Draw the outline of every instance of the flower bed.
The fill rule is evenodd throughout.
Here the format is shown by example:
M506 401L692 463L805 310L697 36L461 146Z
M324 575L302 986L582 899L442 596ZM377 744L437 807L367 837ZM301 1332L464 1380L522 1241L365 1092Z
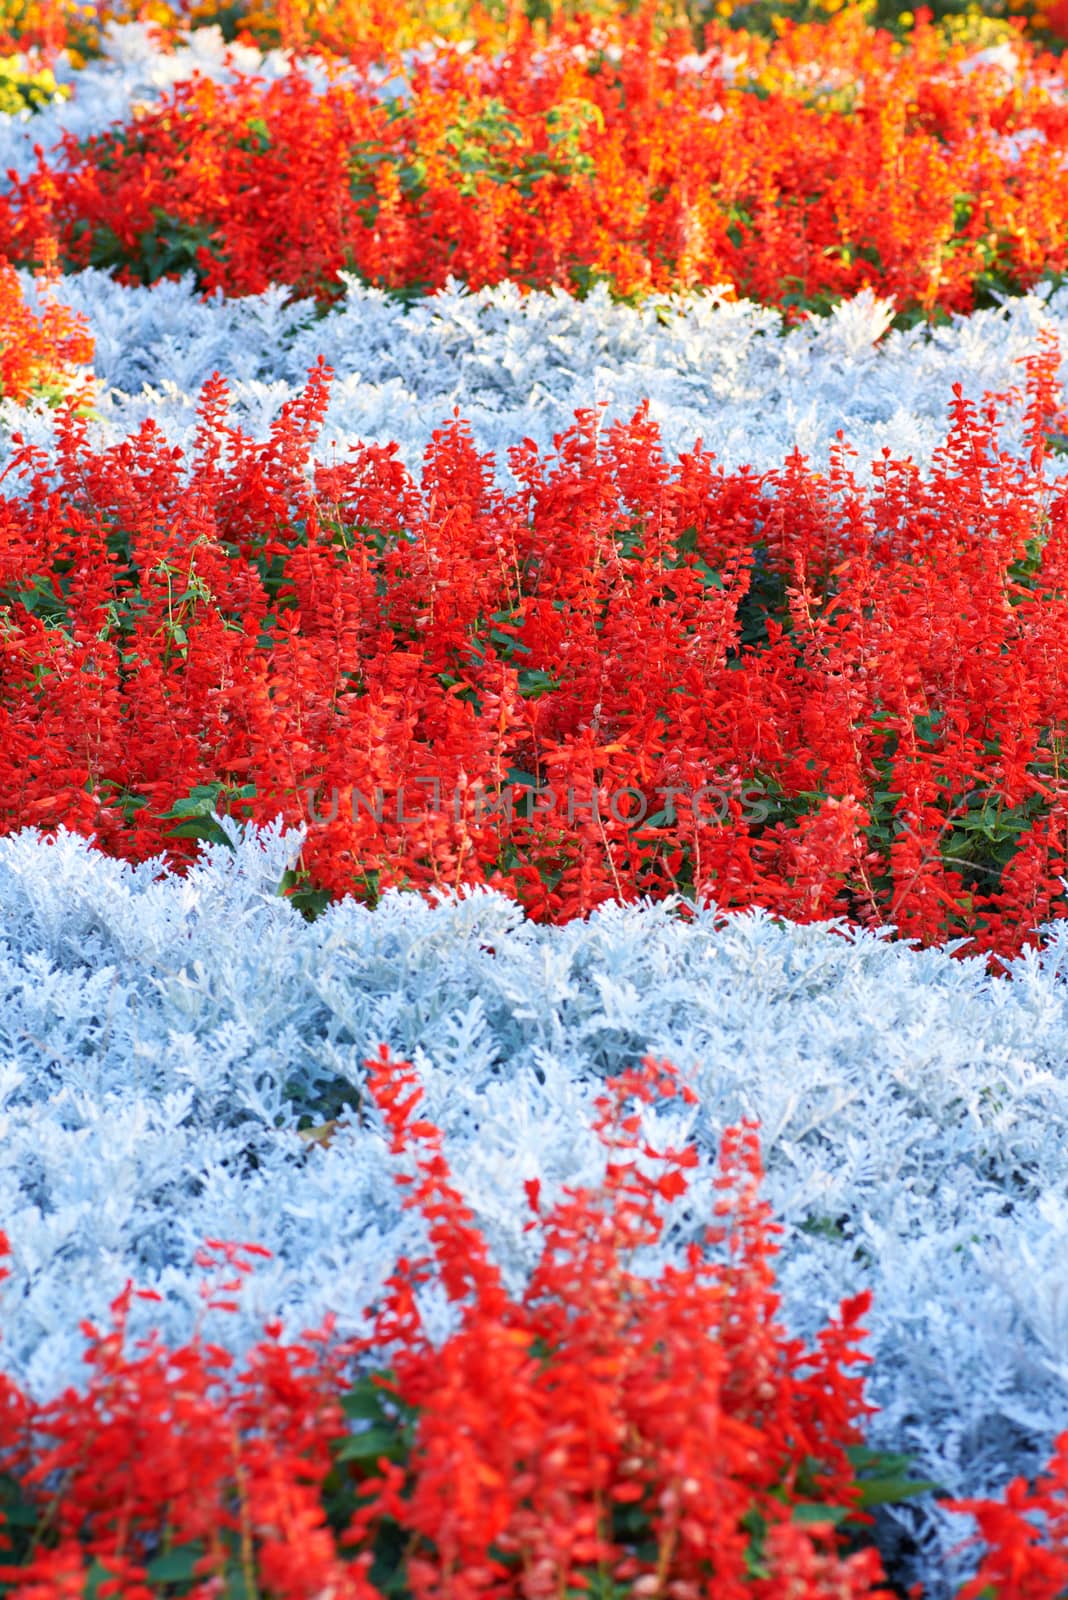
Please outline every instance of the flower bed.
M91 1594L641 1600L920 1595L930 1600L1059 1600L1068 1585L1064 1334L1067 516L1062 398L1065 74L1023 28L976 18L876 31L862 9L762 36L706 17L685 35L657 7L567 20L284 5L183 36L174 16L115 27L54 5L24 16L0 200L0 1216L5 1238L0 1414L1 1590L25 1600Z
M744 293L791 310L825 306L867 284L918 312L968 309L991 290L1024 288L1066 265L1059 223L1066 207L1068 118L1061 67L1011 34L985 53L919 24L904 51L848 9L835 21L730 53L722 33L698 59L684 30L655 45L649 17L565 28L539 50L528 36L496 54L445 49L411 59L398 90L348 70L334 82L295 67L273 81L189 79L127 122L80 141L71 133L4 197L0 242L9 253L31 261L41 233L54 231L66 263L116 267L127 281L147 281L190 266L204 287L256 294L278 280L329 301L345 268L386 288L423 293L457 274L474 288L508 278L530 287L558 284L581 293L600 280L622 296L731 281Z
M523 1188L535 1180L548 1208L567 1185L597 1189L605 1172L593 1104L605 1081L636 1068L647 1051L674 1059L698 1106L664 1105L642 1125L651 1144L698 1149L689 1197L669 1208L670 1230L634 1264L655 1280L714 1219L713 1169L727 1126L760 1121L767 1198L784 1229L777 1266L786 1326L810 1345L843 1297L871 1291L868 1439L876 1449L909 1453L914 1474L959 1497L997 1493L1012 1474L1037 1466L1068 1418L1062 1381L1063 1335L1058 1309L1064 1255L1065 1025L1063 930L1003 980L986 976L982 962L750 915L723 922L710 910L685 923L668 909L605 907L588 921L553 928L524 922L509 899L483 892L433 908L416 895L391 895L372 913L347 898L309 925L276 892L300 838L236 835L183 878L116 863L69 835L50 845L26 835L0 842L0 890L6 918L3 1210L13 1251L3 1296L5 1369L42 1405L87 1382L81 1319L107 1328L109 1303L129 1281L161 1298L129 1306L129 1347L155 1325L170 1349L184 1349L197 1329L246 1363L267 1321L281 1319L284 1344L335 1313L339 1339L368 1337L367 1316L394 1261L424 1252L427 1234L392 1188L395 1165L367 1099L364 1060L382 1041L414 1062L462 1189L511 1293L520 1294L538 1259ZM970 1560L950 1555L968 1529L928 1497L880 1524L887 1557L939 1597ZM242 1240L265 1251L233 1313L203 1315L197 1254L205 1238ZM458 1326L439 1290L428 1284L418 1300L438 1344Z
M350 462L305 471L327 405L328 375L319 368L258 449L228 426L223 383L205 386L191 473L148 423L135 440L96 453L68 413L53 465L28 446L11 463L29 481L1 505L0 589L7 607L0 827L74 825L134 859L203 834L213 810L310 824L297 889L311 895L489 883L557 921L613 898L713 893L723 906L761 903L799 920L841 914L933 942L967 934L977 949L1010 954L1061 909L1065 819L1062 747L1064 496L1044 481L1045 433L1057 415L1053 347L1029 359L1026 459L999 452L995 415L954 400L952 429L929 474L885 459L865 492L840 448L826 477L793 455L776 474L722 473L700 448L668 464L644 415L599 437L596 417L582 416L544 459L530 442L510 452L518 494L500 493L459 422L437 433L418 484L385 448L361 447Z
M645 401L669 457L702 442L726 469L777 469L796 447L822 472L840 430L856 453L851 467L866 485L884 447L926 470L944 440L954 383L977 405L988 392L1002 395L1002 447L1024 455L1024 403L1019 398L1027 361L1050 334L1068 349L1068 292L1045 282L1037 291L939 327L889 328L894 306L864 291L827 315L785 331L775 310L722 293L660 298L632 307L613 301L602 287L582 301L557 293L523 293L510 284L472 294L459 285L408 306L348 278L344 303L318 319L307 301L289 302L281 286L260 296L201 299L189 276L144 288L121 285L92 268L63 277L49 292L90 323L95 344L93 369L99 381L88 434L94 444L118 444L150 418L174 447L194 451L199 392L216 371L226 375L233 421L258 444L266 441L283 404L298 397L318 356L327 350L334 377L321 433L311 444L312 460L335 461L360 442L389 446L417 478L434 433L459 410L481 454L491 454L498 486L515 490L508 450L527 437L547 454L580 410L602 410L603 426L628 421ZM8 403L3 409L0 460L10 461L10 429L54 454L57 413ZM1063 475L1067 458L1058 449L1044 464L1050 481ZM24 294L34 304L34 281L22 274Z

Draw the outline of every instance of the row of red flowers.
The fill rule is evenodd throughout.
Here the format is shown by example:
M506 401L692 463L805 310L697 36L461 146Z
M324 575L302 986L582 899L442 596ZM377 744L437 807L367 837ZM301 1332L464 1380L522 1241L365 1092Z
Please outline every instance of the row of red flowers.
M0 248L14 259L33 261L39 240L55 232L66 263L113 265L135 282L194 267L206 287L247 294L281 281L326 298L338 293L337 271L349 268L375 284L421 293L453 275L475 286L505 280L582 289L601 279L623 296L727 282L752 298L790 308L824 303L868 284L897 298L899 309L962 310L993 289L1023 287L1068 266L1063 218L1068 208L1068 107L1063 64L1018 41L1019 70L1008 76L997 64L963 70L968 50L919 18L906 50L851 9L825 27L787 28L781 39L718 44L738 57L733 85L712 59L700 73L686 66L687 31L654 45L650 8L607 26L583 21L558 30L540 52L525 35L499 57L445 50L411 69L411 96L383 102L375 88L339 82L320 95L300 71L276 83L186 82L126 126L41 156L37 172L13 186L0 207Z
M954 399L948 440L930 473L884 458L869 489L855 481L844 445L826 475L794 456L776 473L723 472L700 446L669 462L647 415L602 432L599 415L582 415L546 458L528 441L510 452L521 489L506 495L459 420L437 433L417 484L389 448L357 447L346 463L308 468L328 400L329 374L321 366L260 447L229 426L223 381L207 385L191 464L147 422L136 439L97 452L68 411L53 458L23 447L14 466L28 481L0 502L0 828L69 825L130 858L189 848L215 806L254 820L310 825L302 864L316 890L373 896L392 883L423 890L485 881L515 896L538 918L567 919L607 899L699 891L727 906L761 903L800 920L841 914L933 942L970 934L977 949L1010 953L1065 907L1068 485L1048 483L1043 439L1057 410L1055 348L1029 361L1028 460L999 453L997 410Z
M242 1369L201 1334L177 1350L153 1338L130 1350L126 1332L132 1289L115 1302L111 1329L87 1328L90 1381L43 1407L0 1378L0 1528L6 1528L5 1591L20 1600L80 1600L90 1582L98 1597L269 1595L279 1600L378 1600L383 1593L425 1600L530 1600L579 1592L639 1600L834 1600L891 1598L875 1548L858 1542L873 1484L863 1446L862 1320L869 1296L846 1301L809 1350L779 1322L773 1270L776 1227L758 1193L762 1172L755 1127L726 1129L719 1154L719 1227L678 1266L644 1279L628 1266L634 1251L661 1239L667 1205L687 1195L697 1152L649 1147L633 1106L689 1094L668 1064L653 1061L609 1085L595 1126L609 1156L602 1190L570 1190L544 1214L536 1183L526 1186L542 1257L520 1299L509 1295L450 1173L437 1129L417 1116L421 1094L413 1068L382 1051L369 1078L397 1153L414 1156L414 1171L398 1178L428 1223L430 1256L396 1263L367 1340L339 1341L329 1326L288 1345L273 1326ZM971 1506L988 1541L977 1576L960 1598L994 1593L998 1600L1056 1600L1068 1579L1063 1440L1050 1478L1032 1490L1014 1483L1006 1500ZM257 1248L213 1243L204 1256L209 1307L229 1309ZM418 1288L434 1278L457 1311L457 1332L435 1349L420 1323ZM392 1368L368 1375L365 1360L386 1350ZM1045 1533L1028 1518L1036 1509L1051 1520Z

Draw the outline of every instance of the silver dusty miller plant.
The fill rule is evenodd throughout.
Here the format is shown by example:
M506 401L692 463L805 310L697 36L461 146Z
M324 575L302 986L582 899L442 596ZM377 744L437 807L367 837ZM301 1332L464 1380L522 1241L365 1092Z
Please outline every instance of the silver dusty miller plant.
M650 1115L650 1134L698 1144L703 1169L691 1202L674 1216L652 1271L711 1218L711 1171L723 1126L744 1116L760 1118L769 1197L785 1229L778 1266L787 1323L808 1336L845 1294L872 1287L872 1442L912 1453L917 1469L955 1495L997 1491L1012 1473L1035 1465L1068 1415L1068 935L1062 925L1000 980L972 960L830 925L797 927L759 912L724 917L708 906L685 920L674 905L606 906L586 920L555 927L531 925L503 895L479 890L438 904L393 892L374 911L346 899L308 924L277 891L301 841L278 827L255 833L223 821L232 843L208 846L185 878L112 860L65 832L49 842L29 831L0 841L0 1223L12 1238L14 1273L0 1296L5 1368L45 1396L78 1379L81 1317L99 1317L129 1277L164 1300L138 1314L174 1339L189 1336L200 1304L193 1256L205 1236L257 1242L273 1254L253 1278L241 1312L211 1332L241 1350L276 1313L294 1333L337 1311L343 1331L355 1329L397 1255L419 1246L419 1223L400 1209L378 1117L363 1095L364 1060L382 1041L417 1065L455 1170L495 1254L516 1287L532 1265L522 1181L537 1176L549 1198L565 1183L597 1181L604 1155L591 1132L592 1102L604 1078L650 1053L671 1059L700 1096L696 1112ZM908 1569L939 1596L967 1564L948 1555L963 1530L930 1502L899 1517L920 1545ZM330 1119L339 1124L327 1146L301 1138L300 1125ZM447 1308L429 1299L430 1326L447 1331Z

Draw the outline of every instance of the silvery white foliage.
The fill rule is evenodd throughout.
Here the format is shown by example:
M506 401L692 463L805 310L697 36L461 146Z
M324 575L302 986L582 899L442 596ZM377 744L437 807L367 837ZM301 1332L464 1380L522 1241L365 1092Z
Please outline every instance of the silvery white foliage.
M1054 329L1068 353L1068 290L1048 285L942 327L888 331L893 305L865 290L824 317L785 332L775 310L709 293L650 301L641 308L613 304L602 286L582 302L560 290L525 295L509 283L472 294L456 284L407 308L348 277L344 302L317 320L305 302L287 306L283 287L252 297L199 299L190 280L126 289L98 270L66 277L56 290L64 302L86 315L97 342L96 369L102 388L90 434L99 444L124 438L150 418L186 453L193 444L199 387L216 370L232 381L233 419L260 440L321 353L336 371L330 408L316 452L318 460L340 459L356 441L397 442L407 467L417 473L433 432L457 411L471 423L478 448L494 452L501 485L511 485L506 450L526 436L547 450L580 408L605 407L605 422L629 418L646 399L671 456L701 440L728 467L777 468L795 446L822 466L839 430L854 447L861 479L884 446L926 468L943 441L954 382L972 399L1023 385L1022 359L1036 351L1042 328ZM55 415L44 405L20 407L0 405L0 463L13 430L46 449L54 439ZM1004 433L1005 449L1022 449L1022 406L1016 406ZM1056 456L1048 465L1052 477L1068 470L1068 459Z
M164 1305L137 1309L138 1330L156 1320L170 1339L187 1336L199 1315L194 1253L205 1236L256 1241L274 1254L254 1275L243 1311L210 1330L240 1351L273 1314L293 1333L336 1311L345 1330L356 1329L398 1252L423 1248L422 1225L399 1205L378 1116L363 1092L363 1060L383 1042L416 1064L459 1182L512 1286L519 1287L534 1261L535 1240L524 1232L523 1180L539 1178L550 1201L564 1183L597 1183L604 1160L590 1127L602 1079L650 1053L672 1060L698 1093L699 1105L646 1113L645 1134L656 1143L697 1142L702 1162L694 1190L642 1270L655 1270L711 1217L711 1171L723 1126L747 1115L761 1119L768 1197L785 1229L778 1271L788 1323L809 1338L845 1295L871 1287L873 1439L914 1453L919 1468L955 1495L997 1491L1012 1473L1038 1464L1068 1417L1068 927L1055 925L1044 949L1014 962L1010 979L990 979L982 963L831 925L799 928L760 912L723 918L707 907L683 922L671 905L607 906L588 919L553 928L531 925L503 895L479 891L435 905L394 892L372 911L348 899L307 925L275 891L300 841L280 830L231 830L232 847L210 846L185 878L114 862L64 832L49 844L30 832L0 840L0 1220L14 1247L14 1276L0 1293L5 1367L44 1395L79 1377L81 1316L100 1317L128 1277L164 1295ZM968 1561L949 1554L962 1529L930 1504L884 1516L884 1545L915 1536L922 1553L902 1565L940 1598ZM332 1115L343 1107L332 1145L308 1150L295 1132L299 1114ZM449 1308L431 1294L425 1311L436 1338L450 1328Z
M287 349L315 317L312 301L289 302L290 292L287 286L273 286L260 295L225 300L220 291L208 299L197 295L191 275L181 279L163 279L150 287L121 285L107 272L91 268L65 276L49 294L89 321L94 342L94 373L104 387L136 394L144 384L172 385L193 395L216 370L238 383L279 378L279 351ZM32 274L24 269L19 275L23 292L30 305L40 309L41 296Z

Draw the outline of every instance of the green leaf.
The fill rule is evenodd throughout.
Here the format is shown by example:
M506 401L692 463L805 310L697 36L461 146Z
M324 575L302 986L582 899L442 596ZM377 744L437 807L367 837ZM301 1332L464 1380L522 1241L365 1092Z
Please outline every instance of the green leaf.
M161 820L166 820L211 815L225 786L219 782L208 785L199 785L194 787L186 798L175 802L170 810L159 813Z
M187 822L169 830L167 836L176 839L198 839L227 846L233 848L232 841L220 824L211 817Z
M347 1417L354 1420L380 1421L383 1414L383 1405L386 1395L382 1384L375 1381L377 1374L368 1374L355 1383L351 1389L341 1398L342 1409Z
M110 1580L113 1581L114 1577L113 1573L97 1559L92 1563L86 1576L84 1595L86 1600L97 1600L100 1586Z
M396 1430L383 1424L373 1426L361 1433L347 1438L336 1448L336 1459L343 1461L374 1461L384 1456L392 1460L400 1459L404 1452Z
M542 669L522 669L517 675L519 691L524 698L535 699L555 690L560 686L552 674Z
M295 908L299 911L306 921L314 921L332 904L333 897L329 889L305 887L296 889L288 898Z
M941 1491L941 1486L933 1480L912 1479L908 1474L912 1459L905 1454L877 1450L861 1445L848 1448L845 1453L857 1474L860 1493L858 1508L865 1511L873 1506L893 1503L925 1493Z
M793 1506L793 1521L808 1525L830 1524L837 1526L848 1519L851 1511L847 1507L827 1505L813 1502L799 1502Z
M157 1584L181 1583L191 1581L195 1576L195 1567L197 1560L203 1555L203 1548L198 1544L181 1546L157 1557L147 1566L146 1571L149 1581Z
M913 1480L906 1477L887 1477L860 1481L859 1509L867 1510L876 1505L893 1504L909 1498L939 1490L940 1484L931 1480Z

